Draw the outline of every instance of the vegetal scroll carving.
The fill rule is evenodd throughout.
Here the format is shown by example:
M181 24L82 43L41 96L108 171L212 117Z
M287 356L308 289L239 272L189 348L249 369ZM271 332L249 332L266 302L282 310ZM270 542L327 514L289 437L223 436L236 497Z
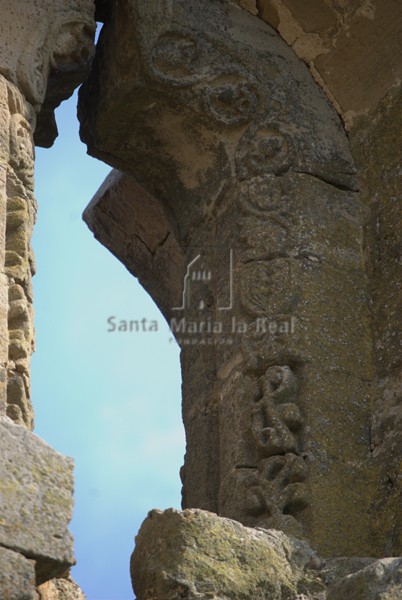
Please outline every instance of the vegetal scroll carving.
M308 506L306 486L307 472L306 464L302 455L301 436L303 425L303 418L297 402L298 396L298 386L297 377L289 366L276 366L268 368L260 380L262 394L252 408L251 415L251 428L259 459L258 466L250 475L247 487L246 511L257 519L258 524L269 527L277 525L284 519L288 522L297 518L298 513ZM297 527L295 522L292 527Z

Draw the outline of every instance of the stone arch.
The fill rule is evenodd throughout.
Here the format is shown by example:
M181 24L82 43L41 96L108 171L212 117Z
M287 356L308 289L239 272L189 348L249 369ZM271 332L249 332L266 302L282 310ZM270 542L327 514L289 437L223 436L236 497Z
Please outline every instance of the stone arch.
M150 4L137 0L113 9L102 32L93 70L80 95L81 133L90 153L128 174L113 173L87 209L85 218L96 237L137 275L175 328L182 347L183 416L187 434L187 453L183 474L183 506L203 508L254 526L275 527L309 538L323 553L367 554L371 492L374 473L367 455L369 416L365 370L369 361L368 308L358 300L367 283L363 268L363 227L356 172L341 120L304 65L274 30L230 3L176 2ZM173 309L179 307L177 295L194 261L213 276L201 283L203 298L185 305L179 322ZM264 391L264 379L273 368L296 379L298 393L282 390ZM233 307L222 312L228 294L225 284L230 255L233 280ZM166 278L169 250L173 250L173 269ZM356 458L354 470L346 470L350 451ZM349 477L347 497L339 491ZM339 533L328 538L328 528Z

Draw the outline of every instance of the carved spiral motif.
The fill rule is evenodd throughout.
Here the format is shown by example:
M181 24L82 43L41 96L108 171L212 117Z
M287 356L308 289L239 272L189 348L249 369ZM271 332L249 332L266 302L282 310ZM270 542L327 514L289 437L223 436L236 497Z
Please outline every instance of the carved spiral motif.
M290 139L281 126L276 124L268 124L264 125L257 125L249 129L242 138L236 153L236 167L238 175L242 180L269 174L279 175L288 171L292 164L293 156Z
M249 486L247 496L247 512L256 517L270 517L284 513L295 516L308 505L306 490L304 483L307 478L307 469L303 458L290 453L284 455L273 456L262 461L254 478L254 483Z
M290 367L286 366L274 366L267 369L261 381L264 393L269 394L274 394L277 400L281 398L285 399L294 398L297 393L297 379Z
M268 211L276 211L281 209L283 205L282 190L279 183L274 175L264 175L266 176L255 177L247 181L243 181L239 187L238 196L238 201L241 209L245 212L263 218Z
M215 81L209 82L203 93L205 106L213 117L217 121L226 125L235 126L246 122L251 119L258 109L259 103L258 95L254 85L250 82L243 79L236 80L236 75L232 76L228 76L226 80L224 76L218 77Z
M168 32L161 35L158 39L152 51L151 60L152 70L155 76L174 85L178 85L182 86L191 85L197 81L196 73L197 71L197 60L200 54L199 43L196 39L187 34L172 32Z
M269 457L274 455L294 452L298 452L298 442L296 434L302 427L302 419L300 411L296 403L297 381L289 367L273 367L269 369L261 380L263 395L254 408L252 416L252 430L262 457Z

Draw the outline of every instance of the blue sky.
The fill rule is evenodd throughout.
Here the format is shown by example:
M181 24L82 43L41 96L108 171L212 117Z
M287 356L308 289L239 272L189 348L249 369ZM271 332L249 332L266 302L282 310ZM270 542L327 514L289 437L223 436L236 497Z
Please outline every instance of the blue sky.
M38 271L34 279L37 350L32 360L32 392L36 418L35 432L58 451L75 458L75 514L71 525L78 564L73 570L73 576L87 594L88 600L128 600L133 598L128 565L134 537L150 508L180 507L179 469L183 461L184 437L180 409L181 398L180 385L179 352L160 313L144 290L122 264L94 239L81 218L81 214L109 171L109 167L86 155L86 148L79 140L75 96L57 110L59 137L51 150L37 149L36 172L36 194L39 210L33 241ZM107 319L111 316L126 320L147 318L158 320L158 331L145 333L109 333Z

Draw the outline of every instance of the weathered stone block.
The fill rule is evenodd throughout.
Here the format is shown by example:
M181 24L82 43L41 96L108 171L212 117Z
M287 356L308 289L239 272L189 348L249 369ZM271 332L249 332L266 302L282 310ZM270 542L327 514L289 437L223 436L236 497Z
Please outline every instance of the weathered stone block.
M62 574L74 563L72 544L72 537L67 528L72 515L73 497L73 465L72 460L59 454L23 427L14 424L4 416L0 421L0 455L2 459L0 463L0 545L21 553L25 556L36 560L36 574L38 583Z
M182 512L170 509L164 512L152 511L144 523L136 539L136 547L131 560L131 573L134 590L139 600L176 600L181 597L190 600L218 599L223 600L289 600L310 590L319 593L324 590L324 585L320 582L316 571L310 568L320 561L308 544L290 537L278 531L249 529L234 521L200 510L186 510Z
M156 510L151 511L142 526L136 540L136 546L131 559L131 575L134 589L138 600L177 600L182 597L188 600L399 600L402 596L402 558L392 558L377 560L372 558L342 557L325 561L306 543L276 530L246 528L238 522L196 509L181 511L170 509L164 512Z
M35 562L27 559L23 556L14 552L0 547L0 596L1 600L35 600Z

